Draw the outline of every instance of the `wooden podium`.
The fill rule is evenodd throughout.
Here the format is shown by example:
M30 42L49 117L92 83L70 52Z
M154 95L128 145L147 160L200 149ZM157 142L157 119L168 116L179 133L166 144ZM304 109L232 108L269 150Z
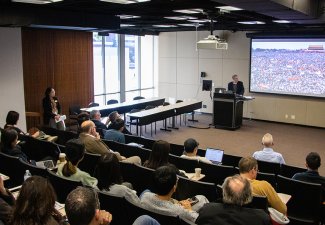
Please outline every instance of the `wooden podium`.
M243 97L241 96L236 96L235 94L231 93L214 93L213 104L213 125L217 128L233 129L238 129L242 125L243 109Z

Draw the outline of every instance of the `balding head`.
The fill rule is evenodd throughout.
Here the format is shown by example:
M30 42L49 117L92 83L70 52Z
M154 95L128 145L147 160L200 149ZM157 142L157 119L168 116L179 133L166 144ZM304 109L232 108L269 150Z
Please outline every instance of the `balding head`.
M90 121L92 120L86 120L88 121L84 121L81 125L81 131L82 133L86 133L91 134L92 127L93 129L95 126L94 122Z
M251 188L250 183L247 179L242 177L239 175L234 175L234 176L226 178L222 186L223 192L223 202L229 204L237 205L241 206L250 203L252 199L252 192Z
M263 137L262 140L262 144L266 147L271 147L273 144L273 138L271 134L270 133L266 133Z

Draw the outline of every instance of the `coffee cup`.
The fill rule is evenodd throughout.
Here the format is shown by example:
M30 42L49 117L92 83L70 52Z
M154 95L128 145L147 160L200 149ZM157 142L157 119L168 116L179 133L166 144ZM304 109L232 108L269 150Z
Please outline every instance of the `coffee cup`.
M60 153L59 155L59 159L61 163L64 162L65 162L66 158L65 160L66 154L64 153Z
M200 177L201 173L201 168L195 168L195 177Z

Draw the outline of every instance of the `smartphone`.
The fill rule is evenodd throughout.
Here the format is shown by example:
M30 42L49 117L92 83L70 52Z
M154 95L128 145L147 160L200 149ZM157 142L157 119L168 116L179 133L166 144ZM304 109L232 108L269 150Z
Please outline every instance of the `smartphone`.
M191 205L192 206L199 202L199 199L197 197L193 197L188 199Z

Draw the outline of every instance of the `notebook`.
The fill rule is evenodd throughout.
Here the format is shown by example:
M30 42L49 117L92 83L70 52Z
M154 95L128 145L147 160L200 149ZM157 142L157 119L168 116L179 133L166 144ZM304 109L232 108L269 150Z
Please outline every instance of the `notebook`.
M221 164L222 162L224 151L219 149L207 148L206 151L205 157L209 160L214 164Z
M40 161L36 162L36 166L38 167L51 169L55 168L54 164L52 160L43 160L45 161Z

